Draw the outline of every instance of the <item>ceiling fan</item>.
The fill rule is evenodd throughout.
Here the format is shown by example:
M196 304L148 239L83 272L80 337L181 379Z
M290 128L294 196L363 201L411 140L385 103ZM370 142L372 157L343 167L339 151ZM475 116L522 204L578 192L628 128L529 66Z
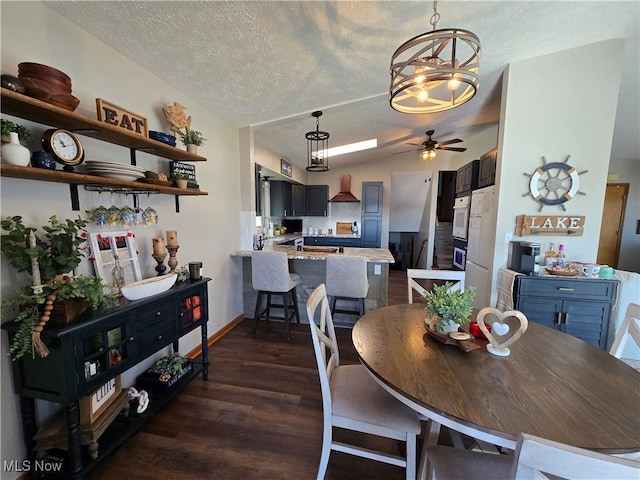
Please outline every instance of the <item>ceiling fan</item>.
M463 147L451 147L447 145L463 142L461 139L452 139L440 142L433 140L432 137L434 130L430 130L426 132L427 138L422 144L418 144L409 142L406 144L419 146L420 148L396 153L396 154L405 153L409 151L421 151L421 157L425 160L435 158L437 155L436 150L445 150L459 152L463 152L467 150Z

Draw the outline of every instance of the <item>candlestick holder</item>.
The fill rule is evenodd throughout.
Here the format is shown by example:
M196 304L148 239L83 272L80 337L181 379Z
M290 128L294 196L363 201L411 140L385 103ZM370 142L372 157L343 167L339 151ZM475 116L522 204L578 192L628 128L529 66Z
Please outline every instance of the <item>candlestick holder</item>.
M170 268L170 273L174 272L178 264L178 261L176 257L176 254L179 248L179 245L175 245L173 246L167 245L167 250L169 251L169 255L170 257L168 261L168 265Z
M155 269L158 273L157 277L163 275L166 269L166 267L163 262L167 255L166 251L165 253L159 254L155 254L155 252L152 256L157 262L158 263Z

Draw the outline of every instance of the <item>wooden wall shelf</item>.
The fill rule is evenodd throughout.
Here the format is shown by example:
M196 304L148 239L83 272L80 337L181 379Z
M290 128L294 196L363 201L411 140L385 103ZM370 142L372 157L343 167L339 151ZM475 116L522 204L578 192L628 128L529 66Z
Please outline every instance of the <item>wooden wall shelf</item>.
M63 128L82 135L150 154L177 161L206 161L206 158L130 132L122 128L105 123L64 109L10 90L4 88L0 89L2 103L1 108L4 113L57 128Z

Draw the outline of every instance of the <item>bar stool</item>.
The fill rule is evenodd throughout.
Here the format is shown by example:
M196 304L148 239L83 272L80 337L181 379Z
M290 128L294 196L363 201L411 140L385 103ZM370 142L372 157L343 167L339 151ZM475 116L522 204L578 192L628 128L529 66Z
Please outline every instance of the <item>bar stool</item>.
M365 257L359 256L347 256L346 255L328 255L326 259L326 288L327 294L330 298L330 310L332 314L337 313L349 314L363 316L364 314L364 300L368 293L369 285L367 277L367 261ZM359 310L351 310L336 308L336 300L357 301Z
M289 272L288 258L286 252L254 251L252 255L252 288L257 291L257 296L252 331L252 335L255 336L258 320L263 317L267 322L267 328L269 319L284 320L286 327L286 337L290 341L290 320L295 316L297 323L300 324L300 320L295 287L301 283L300 275ZM271 314L271 308L283 309L284 316L275 316ZM282 304L271 303L273 294L282 296ZM267 298L265 309L261 311L262 298L266 294Z

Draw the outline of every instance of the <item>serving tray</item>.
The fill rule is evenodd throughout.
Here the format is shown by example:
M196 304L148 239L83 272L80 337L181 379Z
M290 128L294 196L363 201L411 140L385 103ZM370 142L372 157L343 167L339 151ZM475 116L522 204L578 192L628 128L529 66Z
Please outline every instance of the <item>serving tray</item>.
M454 340L447 334L434 331L427 328L426 330L428 335L443 344L456 346L465 352L469 352L474 350L480 348L480 346L470 339L468 340Z

